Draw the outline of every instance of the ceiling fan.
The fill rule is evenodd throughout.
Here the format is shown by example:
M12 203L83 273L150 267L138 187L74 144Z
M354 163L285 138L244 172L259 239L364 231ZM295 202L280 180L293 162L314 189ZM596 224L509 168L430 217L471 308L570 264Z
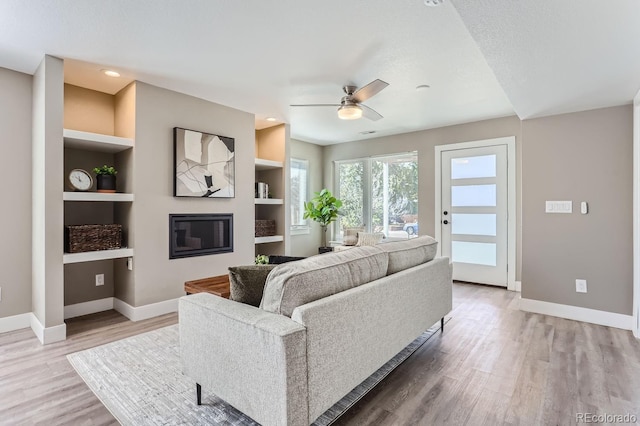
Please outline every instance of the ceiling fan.
M358 119L364 116L374 122L384 117L374 110L361 103L365 101L378 93L389 85L389 84L379 79L377 79L358 89L356 86L346 85L343 88L346 95L342 97L340 104L303 104L289 105L293 107L324 107L329 106L338 108L337 112L340 119L349 120Z

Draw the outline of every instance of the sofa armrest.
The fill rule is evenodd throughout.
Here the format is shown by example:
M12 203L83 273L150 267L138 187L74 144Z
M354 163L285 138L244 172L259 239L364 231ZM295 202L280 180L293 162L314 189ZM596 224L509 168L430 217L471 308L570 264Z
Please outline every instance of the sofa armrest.
M180 351L184 373L202 386L204 395L211 392L260 423L278 425L308 425L306 343L306 328L287 317L205 293L182 297L179 302Z

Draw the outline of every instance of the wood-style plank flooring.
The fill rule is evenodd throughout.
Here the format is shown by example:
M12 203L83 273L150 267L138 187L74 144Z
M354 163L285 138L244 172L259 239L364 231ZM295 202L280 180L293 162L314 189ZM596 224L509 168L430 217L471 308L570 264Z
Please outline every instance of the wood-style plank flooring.
M497 288L470 284L454 284L454 308L443 335L434 336L340 419L337 424L344 425L557 425L577 424L577 412L598 414L635 414L640 421L640 342L628 331L524 312L518 309L518 294Z
M454 284L454 309L443 335L437 334L338 421L339 425L518 425L576 425L576 412L588 412L598 414L640 414L640 343L627 331L523 312L517 309L517 293L490 287L465 284ZM0 334L0 425L108 425L118 424L75 372L66 359L67 354L176 323L178 315L174 314L134 323L113 311L67 320L67 341L41 347L30 329Z

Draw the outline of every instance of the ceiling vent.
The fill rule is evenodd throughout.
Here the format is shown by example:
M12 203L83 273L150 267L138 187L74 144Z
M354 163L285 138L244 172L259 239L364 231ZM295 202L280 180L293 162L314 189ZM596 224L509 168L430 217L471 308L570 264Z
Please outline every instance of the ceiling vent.
M431 7L435 7L440 5L442 4L444 0L424 0L424 4L427 6Z

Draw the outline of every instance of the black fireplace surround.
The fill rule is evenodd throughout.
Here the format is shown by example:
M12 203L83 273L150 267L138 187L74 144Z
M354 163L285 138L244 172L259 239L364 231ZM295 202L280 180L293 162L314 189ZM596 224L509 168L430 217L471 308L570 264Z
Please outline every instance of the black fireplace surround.
M233 214L169 214L169 258L174 259L188 257L209 255L222 253L233 252Z

